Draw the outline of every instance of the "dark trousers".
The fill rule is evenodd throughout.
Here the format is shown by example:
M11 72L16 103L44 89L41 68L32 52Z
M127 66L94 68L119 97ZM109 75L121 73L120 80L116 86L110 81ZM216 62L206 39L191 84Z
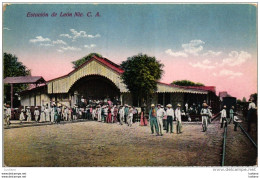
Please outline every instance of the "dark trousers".
M167 133L169 130L169 124L170 126L170 130L172 134L173 131L173 120L172 116L167 116Z
M227 119L226 118L222 118L221 127L222 128L223 128L224 120L225 122L225 127L227 127Z
M234 121L234 131L238 131L237 130L238 123Z

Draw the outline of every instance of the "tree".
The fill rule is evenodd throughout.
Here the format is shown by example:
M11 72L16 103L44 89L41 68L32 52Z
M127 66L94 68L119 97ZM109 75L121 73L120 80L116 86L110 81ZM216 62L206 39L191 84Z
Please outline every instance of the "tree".
M175 80L177 81L173 81L172 84L180 86L205 86L205 85L201 83L197 83L187 80Z
M94 56L101 57L103 56L97 53L90 53L90 54L82 58L72 62L73 66L74 64L73 68L76 69L77 68L84 63L92 58Z
M124 70L124 72L121 76L121 77L123 81L126 85L128 89L131 93L134 101L135 98L136 99L142 103L143 104L144 104L144 100L157 90L157 81L161 78L163 71L162 69L163 65L158 61L157 61L155 57L151 57L145 54L139 54L128 58L127 60L122 62L121 66Z
M4 64L3 68L4 72L4 78L9 77L26 76L31 74L30 70L21 62L19 62L17 57L14 55L6 53L4 53ZM11 99L11 95L10 93L11 89L10 84L4 84L4 101L5 103L9 103ZM28 85L22 84L15 84L13 88L13 94L18 93L28 88ZM14 106L17 105L18 98L14 98Z

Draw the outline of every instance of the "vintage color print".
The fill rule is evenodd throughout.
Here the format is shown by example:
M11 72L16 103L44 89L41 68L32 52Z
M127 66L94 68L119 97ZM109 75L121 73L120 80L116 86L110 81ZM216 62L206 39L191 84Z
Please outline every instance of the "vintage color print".
M3 60L4 76L3 102L4 166L13 167L88 167L171 166L252 166L257 165L257 50L257 4L4 4L3 9Z

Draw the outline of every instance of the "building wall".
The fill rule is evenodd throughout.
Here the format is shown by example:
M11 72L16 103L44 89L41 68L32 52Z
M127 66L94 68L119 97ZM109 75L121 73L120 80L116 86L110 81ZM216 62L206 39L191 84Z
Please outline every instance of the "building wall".
M30 106L29 95L28 94L26 95L21 96L21 105L24 106Z

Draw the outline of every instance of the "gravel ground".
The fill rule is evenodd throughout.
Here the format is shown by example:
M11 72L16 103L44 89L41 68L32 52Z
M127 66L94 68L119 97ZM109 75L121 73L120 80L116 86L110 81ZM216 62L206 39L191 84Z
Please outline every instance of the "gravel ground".
M219 166L221 161L222 139L223 130L219 128L219 124L215 123L209 125L208 131L204 133L200 124L183 124L183 134L175 134L175 123L174 126L174 134L165 134L162 136L151 135L150 127L142 127L136 122L131 128L126 125L121 126L117 124L107 124L94 121L83 122L54 125L46 125L7 129L4 129L4 160L5 166L16 167L75 167L108 166L188 166ZM236 161L231 163L236 165Z
M235 125L232 124L228 125L227 134L227 140L225 164L226 166L230 166L234 165L239 166L244 166L249 165L247 166L252 166L256 165L257 160L257 150L246 136L238 126L236 133L234 130L234 126Z

